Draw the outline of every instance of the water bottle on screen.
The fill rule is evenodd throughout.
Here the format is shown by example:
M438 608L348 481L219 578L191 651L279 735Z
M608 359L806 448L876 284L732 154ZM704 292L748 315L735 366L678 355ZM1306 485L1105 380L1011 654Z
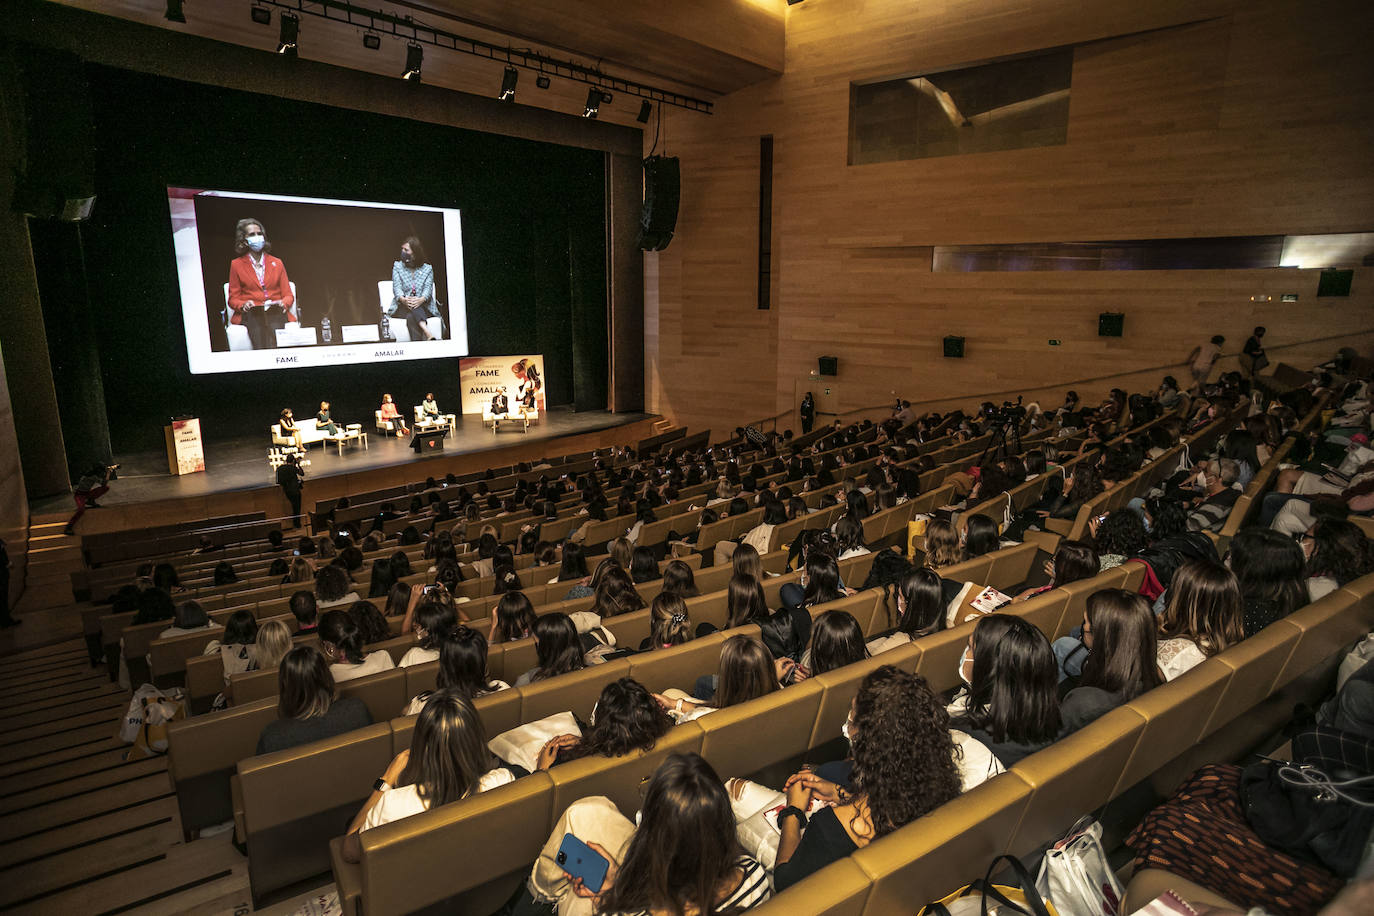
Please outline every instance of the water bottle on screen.
M392 337L389 318L385 312L383 312L380 321L380 335L382 340L388 341L393 339Z
M322 342L331 344L332 340L331 321L327 316L321 320L321 325L320 329Z

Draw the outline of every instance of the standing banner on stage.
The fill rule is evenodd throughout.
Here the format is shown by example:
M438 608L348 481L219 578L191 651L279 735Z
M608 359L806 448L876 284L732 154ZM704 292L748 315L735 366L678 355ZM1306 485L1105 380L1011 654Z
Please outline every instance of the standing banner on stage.
M166 429L169 464L169 470L172 474L179 475L205 471L204 451L201 436L200 423L198 418L175 419Z
M463 414L480 414L498 392L506 395L512 411L532 393L533 407L541 413L545 410L546 395L543 382L543 355L530 355L496 356L463 358L459 361Z

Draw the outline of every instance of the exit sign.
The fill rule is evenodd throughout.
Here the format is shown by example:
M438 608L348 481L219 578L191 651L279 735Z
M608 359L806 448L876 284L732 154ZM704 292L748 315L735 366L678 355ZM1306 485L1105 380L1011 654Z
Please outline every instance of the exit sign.
M1051 346L1061 346L1061 340L1057 339L1049 339L1047 343Z

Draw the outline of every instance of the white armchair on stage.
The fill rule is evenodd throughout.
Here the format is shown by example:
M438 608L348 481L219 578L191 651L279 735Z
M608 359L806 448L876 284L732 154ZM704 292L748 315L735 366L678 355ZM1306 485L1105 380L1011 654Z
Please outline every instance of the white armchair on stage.
M445 426L450 428L450 434L456 437L456 416L451 413L441 413L436 416L432 417L426 415L422 405L413 405L414 417L414 428L419 431Z
M410 335L408 325L404 319L394 320L395 302L392 281L388 280L378 281L379 304L382 312L392 319L389 323L391 334L397 342L410 342ZM436 339L442 339L444 335L443 318L435 316L427 319L422 323L430 334Z
M228 305L229 291L229 285L226 281L222 286L225 305L222 315L230 351L244 351L251 350L252 346L247 327L241 324L235 324L231 322L232 310ZM293 310L298 318L301 318L300 302L296 295L296 285L294 281L288 281L294 302ZM299 322L288 322L285 329L289 331L298 331L301 326Z

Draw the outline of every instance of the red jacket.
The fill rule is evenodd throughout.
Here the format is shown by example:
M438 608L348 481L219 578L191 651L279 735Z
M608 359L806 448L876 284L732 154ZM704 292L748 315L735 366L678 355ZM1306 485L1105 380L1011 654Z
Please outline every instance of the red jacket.
M246 253L231 261L230 270L228 303L232 312L230 320L232 324L242 324L242 306L250 301L259 304L267 300L280 301L287 313L287 320L294 323L298 320L294 311L294 298L282 260L264 253L264 282L259 284L256 273L250 259L250 255Z

